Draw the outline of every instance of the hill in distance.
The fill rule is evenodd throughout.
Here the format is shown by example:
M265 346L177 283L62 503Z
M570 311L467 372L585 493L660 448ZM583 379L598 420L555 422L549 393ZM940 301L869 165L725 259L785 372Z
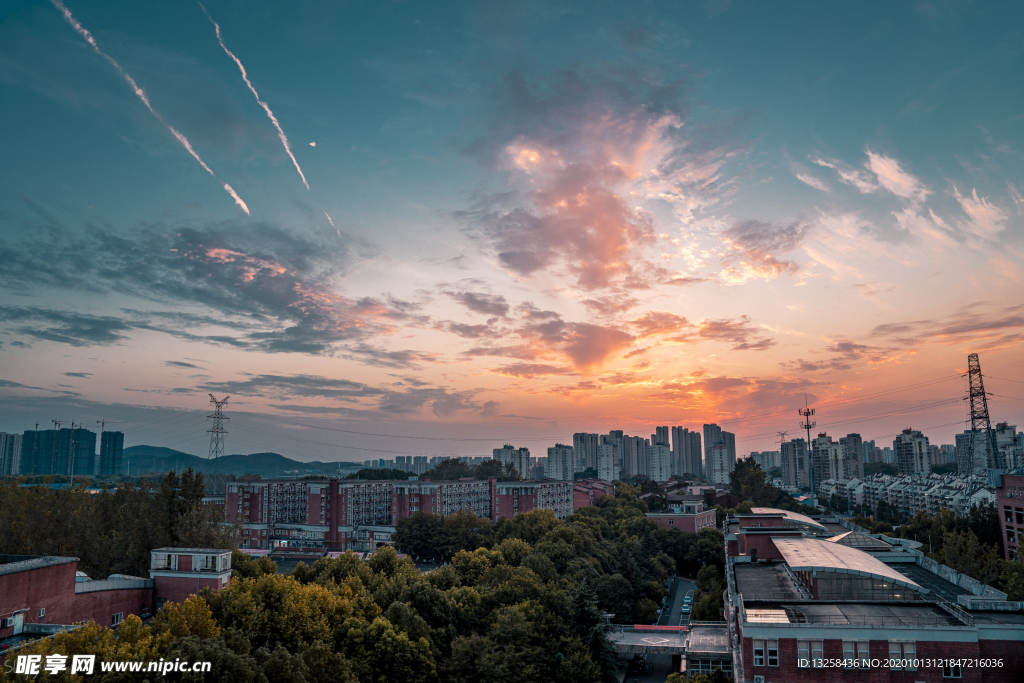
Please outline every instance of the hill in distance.
M238 476L249 474L258 474L264 478L305 476L310 474L336 475L340 468L344 474L362 468L361 463L311 461L302 462L271 452L248 455L233 454L220 458L216 462L164 447L139 445L125 448L123 473L134 475L166 472L171 470L180 471L190 467L195 471L212 474L228 474Z

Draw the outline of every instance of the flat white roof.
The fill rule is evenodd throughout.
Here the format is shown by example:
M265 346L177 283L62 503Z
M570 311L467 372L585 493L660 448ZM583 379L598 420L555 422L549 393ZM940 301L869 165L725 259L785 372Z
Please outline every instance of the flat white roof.
M783 556L784 561L795 571L827 571L875 578L899 585L909 587L923 593L931 592L866 552L840 544L812 538L772 537L772 541Z
M771 508L752 507L751 512L755 514L782 514L786 519L826 531L826 527L807 516L801 514L786 510Z

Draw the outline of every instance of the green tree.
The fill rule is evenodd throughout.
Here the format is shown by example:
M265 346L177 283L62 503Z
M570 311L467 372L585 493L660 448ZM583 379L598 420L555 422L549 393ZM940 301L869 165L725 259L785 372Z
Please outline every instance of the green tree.
M456 480L462 477L471 476L471 467L464 462L456 458L447 458L440 461L424 475L429 477L433 480Z
M941 556L943 564L955 570L972 577L984 584L990 584L1000 573L1000 565L1001 561L996 552L995 546L982 544L972 532L947 532L944 537Z
M412 640L407 633L399 631L386 619L378 618L371 622L352 626L339 644L347 659L352 662L354 672L360 683L391 683L396 680L411 683L433 683L438 680L436 665L429 642L424 638Z
M277 564L267 555L263 555L256 559L238 549L234 549L231 557L232 575L232 579L249 578L255 578L259 576L277 573Z
M1015 552L1011 561L1003 561L1001 576L1002 590L1007 593L1007 599L1013 601L1019 601L1024 600L1024 546L1019 546Z
M404 470L389 468L363 468L354 473L347 475L344 479L373 480L408 480L410 473Z
M748 457L737 461L734 471L730 473L730 492L742 500L749 501L755 506L768 506L773 505L778 497L779 490L767 481L765 473L753 459Z
M417 512L408 517L399 519L396 525L396 530L393 536L395 547L416 557L426 554L443 553L442 548L446 545L443 532L444 520L443 516L424 512Z

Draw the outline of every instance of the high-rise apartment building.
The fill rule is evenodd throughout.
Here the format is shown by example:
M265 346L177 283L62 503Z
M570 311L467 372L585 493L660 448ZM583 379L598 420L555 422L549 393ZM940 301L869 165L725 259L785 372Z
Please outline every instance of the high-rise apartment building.
M618 446L606 442L599 445L597 452L597 466L598 478L606 481L614 481L619 479L619 472L618 463L619 459Z
M670 445L669 428L668 426L658 426L656 429L656 433L652 435L651 445L659 444Z
M699 477L703 475L703 453L700 433L680 426L676 426L671 428L673 459L673 473L686 475L687 474Z
M833 441L831 437L821 432L812 442L811 462L813 469L814 487L827 480L844 478L845 463L845 453L840 443Z
M784 486L800 488L808 486L807 457L807 445L805 439L799 438L781 444L780 457L780 464Z
M748 455L762 470L766 472L779 466L779 451L765 451L763 452L752 452Z
M572 446L558 444L547 449L547 464L544 471L545 477L560 480L572 481L575 470L575 459L574 450Z
M735 459L730 448L727 444L720 441L712 446L710 450L710 461L706 464L707 478L710 483L730 484L730 475L735 467Z
M506 444L501 449L493 449L492 454L493 459L502 462L503 464L508 463L524 478L529 478L532 467L532 459L530 455L529 449L522 447L517 449L510 445Z
M984 473L989 466L991 448L989 439L983 431L966 430L963 432L955 435L955 443L958 473L962 475L968 475L974 473Z
M896 463L900 474L912 474L917 473L930 474L931 468L928 438L918 431L907 428L893 441L893 448L896 454Z
M0 476L7 475L19 475L22 435L18 434L0 432Z
M852 432L845 437L840 438L840 445L843 451L843 479L850 479L857 478L863 480L864 475L863 466L863 441L860 435Z
M576 459L575 472L581 472L589 468L597 469L597 447L600 443L600 438L599 434L577 433L573 437L573 446Z
M997 468L1005 472L1016 470L1024 466L1024 433L1017 433L1015 425L1009 425L1007 422L998 423L993 429L997 452L996 463Z
M723 430L716 424L703 424L704 448L705 459L704 468L705 476L711 483L729 483L728 474L734 470L736 457L735 440L735 434ZM723 449L719 454L713 450L719 447Z
M651 445L649 450L648 473L649 479L658 482L666 482L672 477L672 449L667 443L657 443Z
M58 430L27 430L22 436L20 465L19 470L22 475L45 475L52 474L93 476L96 453L96 432L76 426L75 428L62 428Z
M123 462L123 454L124 434L121 432L108 432L104 431L101 438L99 464L99 474L104 475L116 475L122 473Z
M634 437L626 435L623 438L622 467L626 474L633 476L647 476L649 471L649 450L650 446L647 440L642 437Z

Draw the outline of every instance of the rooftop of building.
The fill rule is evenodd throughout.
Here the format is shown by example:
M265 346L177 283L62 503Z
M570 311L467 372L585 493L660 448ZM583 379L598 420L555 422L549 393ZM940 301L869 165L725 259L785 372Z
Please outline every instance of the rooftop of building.
M850 547L865 551L887 551L892 550L893 546L880 538L875 538L857 531L846 531L830 538L829 537L828 542L837 543Z
M826 527L820 523L805 515L791 511L773 508L761 507L751 508L751 513L761 515L771 515L780 514L789 521L796 522L815 528L826 529Z
M689 656L693 656L701 654L719 654L723 655L731 653L729 635L726 625L724 623L720 626L714 625L692 625L689 632L686 649Z
M198 548L161 547L151 550L155 552L173 554L210 554L231 553L232 549Z
M888 566L899 572L908 579L926 588L930 591L951 602L956 603L958 595L973 595L972 591L961 587L932 572L928 569L915 563L903 562L894 562Z
M929 591L895 569L869 554L855 548L815 538L789 538L779 537L772 540L786 562L793 571L821 571L855 575L872 578L911 588L920 592Z
M734 573L737 591L743 596L745 601L753 599L770 600L797 600L806 598L808 593L786 568L783 563L738 563L734 565Z
M930 603L910 604L894 604L843 602L799 602L787 603L776 601L751 606L745 600L744 611L747 623L767 623L857 625L886 627L907 626L917 627L938 626L961 626L962 622L951 614Z
M0 575L4 575L13 574L48 567L78 562L80 558L74 557L36 556L14 555L0 555Z

